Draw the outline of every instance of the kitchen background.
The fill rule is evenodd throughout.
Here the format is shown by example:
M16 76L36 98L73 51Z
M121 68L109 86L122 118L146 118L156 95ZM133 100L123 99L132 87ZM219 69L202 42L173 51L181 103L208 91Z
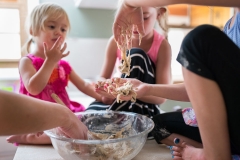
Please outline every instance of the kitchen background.
M0 89L16 92L18 92L19 78L18 69L17 71L18 60L21 56L21 47L28 38L28 36L25 31L25 21L26 17L31 11L33 7L40 3L47 2L52 2L57 3L65 9L69 16L71 24L71 30L67 38L68 50L72 53L64 59L69 61L75 71L83 78L87 81L93 81L97 79L101 70L104 58L105 50L108 40L112 34L112 25L117 4L117 0L34 0L0 0L0 42L1 46L0 51ZM180 65L175 60L182 40L187 33L193 28L198 25L206 23L215 25L222 28L227 20L231 17L233 10L230 8L212 7L183 5L168 6L169 12L168 22L170 27L168 35L169 42L172 48L172 74L174 83L178 83L183 81ZM17 147L11 144L7 144L5 140L5 135L0 138L0 160L12 160ZM79 101L87 106L93 99L85 96L80 92L71 84L69 84L68 91L71 99ZM191 107L191 103L168 100L159 107L166 112L179 108ZM156 29L161 31L156 25Z

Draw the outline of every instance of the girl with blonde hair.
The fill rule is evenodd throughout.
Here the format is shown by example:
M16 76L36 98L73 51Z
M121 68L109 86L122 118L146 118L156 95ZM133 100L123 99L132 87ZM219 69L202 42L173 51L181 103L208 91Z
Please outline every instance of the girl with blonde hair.
M57 95L64 104L73 112L85 111L85 107L79 103L71 101L66 90L69 80L82 92L94 98L99 101L101 101L101 96L94 92L94 88L91 84L87 83L75 73L68 62L61 59L68 55L70 51L64 53L67 47L66 41L64 44L67 33L70 28L70 24L68 16L64 9L57 4L49 3L43 3L34 8L30 16L30 26L29 31L33 38L26 45L26 50L29 50L30 43L33 41L35 45L34 51L21 58L19 63L20 83L20 93L46 101L55 102L55 101L52 97L53 94ZM29 134L25 135L14 135L7 138L8 142L26 143L35 144L45 144L50 143L50 139L45 134L39 137L34 134Z
M113 36L109 40L106 49L105 61L100 76L105 79L108 79L112 77L120 77L134 78L138 79L143 82L153 84L167 84L171 83L171 48L166 38L167 32L167 26L166 22L167 14L167 7L143 7L143 11L144 25L146 32L145 36L139 38L139 33L137 29L133 27L133 30L131 34L132 42L132 46L131 50L127 51L126 55L130 55L131 58L130 71L129 75L124 73L122 74L118 68L122 60L121 52L116 43ZM100 102L94 102L89 106L87 110L103 110L108 109L112 110L127 111L133 112L145 115L149 117L152 117L157 114L160 114L159 104L162 104L166 99L159 97L147 96L149 97L145 97L137 99L136 102L126 101L122 103L117 103L115 99L112 99L112 103L111 107ZM160 34L155 28L158 22L159 25L165 33L164 35ZM113 71L116 66L116 72L113 76Z

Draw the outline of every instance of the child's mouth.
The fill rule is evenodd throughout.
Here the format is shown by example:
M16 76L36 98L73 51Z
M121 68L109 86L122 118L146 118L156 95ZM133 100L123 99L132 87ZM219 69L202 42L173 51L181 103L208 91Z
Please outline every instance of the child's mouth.
M139 34L138 31L133 31L133 34Z

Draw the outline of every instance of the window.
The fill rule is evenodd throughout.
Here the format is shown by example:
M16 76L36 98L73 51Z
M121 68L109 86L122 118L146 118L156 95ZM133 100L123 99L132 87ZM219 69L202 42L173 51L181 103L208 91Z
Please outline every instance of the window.
M17 9L10 9L0 8L0 37L1 51L4 54L0 54L0 59L5 60L3 59L8 60L19 59L21 56L21 50L20 31L20 23L19 10Z
M179 81L183 81L182 71L182 67L181 67L180 63L178 63L176 59L180 49L181 45L183 39L191 29L189 28L170 28L168 34L168 39L170 46L171 44L172 54L172 60L171 64L173 80L177 82Z
M0 45L1 43L0 52L0 68L13 68L17 67L19 58L21 57L21 47L25 42L27 39L27 35L25 31L25 20L28 12L27 5L27 0L0 0Z
M181 4L177 5L172 5L168 6L169 15L168 18L168 24L169 26L168 39L171 46L172 52L172 60L171 64L173 81L175 82L179 82L183 81L182 68L180 64L176 60L183 39L187 34L190 31L196 26L203 24L211 24L221 28L225 25L226 21L233 15L233 10L232 8L224 7L219 7L211 6L213 7L205 6L198 6L192 5Z

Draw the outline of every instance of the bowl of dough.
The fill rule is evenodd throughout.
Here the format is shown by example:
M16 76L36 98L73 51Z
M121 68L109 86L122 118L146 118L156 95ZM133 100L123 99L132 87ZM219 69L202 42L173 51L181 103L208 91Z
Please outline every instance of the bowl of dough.
M148 133L152 130L154 126L154 122L149 118L143 115L138 114L129 112L102 111L96 111L92 112L80 112L74 114L89 128L88 135L88 140L72 139L67 137L61 132L56 128L51 129L44 132L50 137L52 144L55 149L61 157L67 160L130 160L134 158L140 151L144 145L148 136Z

